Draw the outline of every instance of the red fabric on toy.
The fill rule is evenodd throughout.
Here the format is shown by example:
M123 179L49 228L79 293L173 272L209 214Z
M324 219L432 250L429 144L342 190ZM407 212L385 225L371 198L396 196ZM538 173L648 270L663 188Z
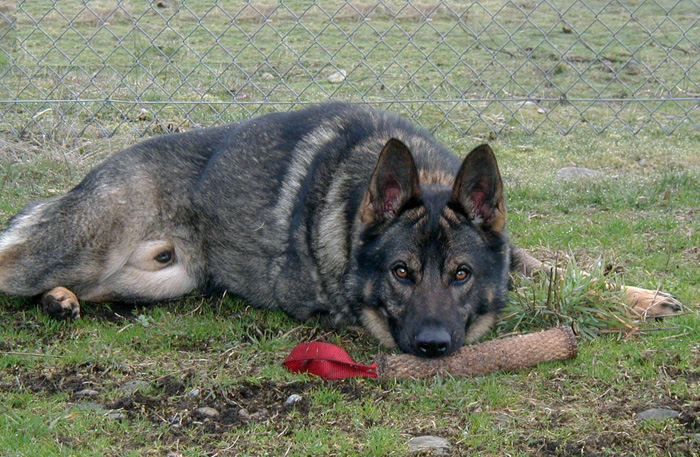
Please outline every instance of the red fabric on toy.
M311 343L302 343L295 347L283 363L286 368L295 373L309 373L317 375L324 379L332 380L356 377L364 377L377 378L376 364L368 365L357 364L344 350L337 346L329 343L313 342Z

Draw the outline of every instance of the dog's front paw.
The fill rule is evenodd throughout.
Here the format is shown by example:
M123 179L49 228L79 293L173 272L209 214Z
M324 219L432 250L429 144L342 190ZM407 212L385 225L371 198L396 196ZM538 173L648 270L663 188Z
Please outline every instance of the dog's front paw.
M80 317L80 304L76 295L71 291L62 287L57 287L44 294L40 303L44 311L56 320L77 319Z
M678 313L682 311L683 307L682 303L673 296L667 293L654 290L626 286L623 290L626 302L630 305L632 310L638 315L643 318L656 318L670 316Z

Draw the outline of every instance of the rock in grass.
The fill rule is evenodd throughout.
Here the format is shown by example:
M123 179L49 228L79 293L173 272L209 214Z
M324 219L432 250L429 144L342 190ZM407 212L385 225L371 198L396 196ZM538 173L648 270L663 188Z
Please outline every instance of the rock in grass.
M76 398L90 398L95 397L99 395L99 392L96 391L91 389L84 389L75 393Z
M251 414L245 409L243 408L238 411L238 417L242 422L247 423L251 421L252 417Z
M288 397L284 403L284 406L289 407L290 407L294 405L302 400L302 396L295 394L293 394Z
M654 420L675 419L679 417L680 413L674 410L661 408L653 408L638 413L634 416L636 421Z
M130 381L124 384L120 388L121 392L128 395L131 395L139 391L145 390L151 387L149 381L139 380L133 380L135 381Z
M98 412L100 413L105 411L106 409L104 406L95 402L83 402L75 405L75 408L79 410L88 410Z
M127 417L120 411L111 411L105 415L107 418L116 421L121 421L125 419Z
M240 409L238 412L238 417L240 421L246 424L252 422L258 421L263 419L269 416L269 412L265 409L261 409L253 413L248 412L246 409Z
M408 443L409 453L415 453L432 451L434 455L446 455L452 448L451 444L447 439L435 436L428 435L424 436L413 437Z
M194 412L196 416L202 419L211 419L215 418L219 416L219 411L214 408L210 407L201 407L197 409Z
M328 76L328 81L332 83L337 84L342 82L346 79L347 75L347 71L342 69Z
M601 179L605 176L602 172L582 167L564 167L557 172L553 182L557 183L567 183L589 181L597 181Z

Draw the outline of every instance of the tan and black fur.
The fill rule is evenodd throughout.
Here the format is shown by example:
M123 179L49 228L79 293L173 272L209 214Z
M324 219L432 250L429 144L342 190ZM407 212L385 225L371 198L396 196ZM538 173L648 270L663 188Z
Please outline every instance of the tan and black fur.
M510 271L528 272L547 267L508 242L503 188L495 157L487 145L478 146L462 162L426 133L398 116L356 105L333 103L288 113L269 114L235 124L154 138L118 153L93 170L67 194L29 205L13 218L0 238L0 291L12 295L31 296L44 294L44 307L55 316L79 317L79 300L147 302L176 298L196 289L231 292L260 307L279 308L301 321L320 314L335 325L360 324L387 346L397 345L405 352L432 357L448 354L483 335L495 320L506 299ZM680 304L668 295L629 287L628 298L633 307L654 316L676 311Z

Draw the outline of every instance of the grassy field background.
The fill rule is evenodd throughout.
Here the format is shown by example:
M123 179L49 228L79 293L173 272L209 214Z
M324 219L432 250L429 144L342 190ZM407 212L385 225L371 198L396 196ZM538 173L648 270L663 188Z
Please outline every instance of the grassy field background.
M129 133L146 134L240 119L254 113L290 108L290 102L314 102L331 97L369 101L410 116L429 127L443 131L478 132L545 129L567 132L582 125L596 132L627 125L632 132L649 127L674 132L690 117L696 128L700 72L697 49L697 5L692 2L638 0L631 2L599 0L550 2L482 0L478 2L444 1L363 0L220 2L212 0L185 3L100 0L86 3L73 0L58 2L40 1L0 4L0 100L20 99L23 103L7 104L0 130L18 133L37 132L62 139L74 135L100 136ZM342 85L327 78L341 69L347 73Z
M618 125L594 136L582 117L597 123L610 107L582 112L569 105L551 105L556 122L580 124L564 137L553 123L529 136L504 120L498 132L481 124L464 136L436 111L413 104L420 121L437 129L435 135L461 156L482 141L489 141L496 152L505 182L511 240L549 261L571 266L563 282L552 293L545 278L516 278L510 304L491 337L569 323L591 338L581 338L578 359L471 379L448 378L380 383L369 380L326 381L288 373L280 364L296 343L317 340L340 344L358 361L366 362L383 349L365 335L293 321L279 312L256 310L231 297L204 298L195 294L180 301L144 306L83 304L83 318L76 322L55 322L43 315L32 300L0 296L0 454L12 456L64 456L411 455L409 440L415 436L434 435L451 441L449 455L624 456L700 456L700 317L698 311L700 276L700 131L684 126L668 137L652 126L633 136ZM125 113L106 103L96 111L66 103L62 114L80 113L68 123L55 107L36 118L46 107L39 103L6 110L0 140L0 227L27 202L65 192L101 159L137 141L133 129L120 129ZM105 61L118 70L135 54L148 66L128 76L143 86L142 99L160 103L169 94L228 101L233 86L245 101L257 100L263 90L287 90L270 80L215 79L197 63L198 38L181 15L172 20L172 28L191 38L189 48L176 47L177 36L161 36L155 47L144 36L129 32L125 12L106 17L132 55L113 49L114 36L97 36L99 52L79 54L64 73L39 72L32 85L47 93L57 80L72 82L92 97L92 80L120 81L110 70L92 76L79 70ZM357 83L335 93L336 86L304 82L360 55L349 47L327 67L319 47L311 45L305 59L298 60L287 48L270 48L280 65L289 65L288 84L311 100L322 100L330 94L345 99L380 100L383 95L368 68L356 68ZM687 305L682 316L643 324L626 314L617 294L604 291L574 273L576 266L617 281L671 292ZM203 122L211 119L211 111L160 105L132 105L126 109L128 122L147 134L163 133L153 125L186 129L197 123L183 122L184 115ZM553 182L556 171L565 166L583 166L605 173L599 181L564 184ZM169 58L192 62L189 87L160 65ZM385 74L396 73L391 92L409 94L420 89L398 67L390 67ZM240 20L242 29L259 28L262 39L274 42L274 33L249 10ZM415 16L395 18L382 10L372 14L375 29L417 20ZM634 416L655 407L679 412L676 418L638 422ZM60 16L38 16L41 1L23 4L59 35ZM359 26L350 11L323 46L333 46L341 29ZM586 65L601 88L611 87L605 67ZM451 111L452 121L469 125L473 112L459 105ZM555 85L564 86L580 61L553 73ZM645 86L644 68L626 73L628 88ZM527 126L543 122L537 109L517 108ZM84 31L100 21L82 12L74 27ZM268 70L253 67L260 53L250 48L250 57L240 63L260 75ZM438 30L453 17L444 8L431 19ZM489 116L497 123L509 113L506 105L494 105ZM450 69L452 54L446 45L434 57ZM319 32L323 27L324 15L315 8L308 13ZM646 108L630 106L623 116L634 122ZM121 3L138 17L152 12L139 10L136 2ZM364 25L356 33L368 43L375 33ZM215 19L213 29L235 41L235 30L225 31ZM454 67L455 86L471 76ZM7 125L31 125L18 138ZM72 52L77 37L66 36L65 52ZM388 51L364 50L379 62ZM309 34L299 29L290 36L303 42ZM421 61L417 48L409 48L406 57ZM109 10L108 2L94 2L96 12ZM504 91L518 87L513 81L497 83ZM292 407L284 403L294 393L302 399ZM31 34L26 45L41 47L40 39ZM3 87L22 87L22 78L8 82ZM605 32L592 27L590 43ZM223 110L226 121L242 115ZM477 53L474 59L498 75ZM201 407L215 408L219 415L209 416ZM445 98L453 96L449 85L442 85ZM434 38L428 26L421 43ZM503 22L517 10L503 9ZM76 8L74 2L61 2L61 8ZM144 28L158 25L143 19Z

